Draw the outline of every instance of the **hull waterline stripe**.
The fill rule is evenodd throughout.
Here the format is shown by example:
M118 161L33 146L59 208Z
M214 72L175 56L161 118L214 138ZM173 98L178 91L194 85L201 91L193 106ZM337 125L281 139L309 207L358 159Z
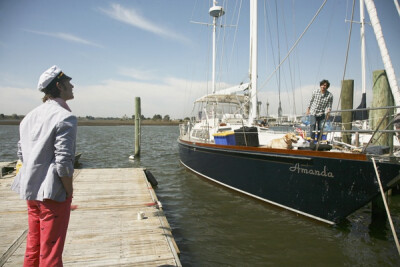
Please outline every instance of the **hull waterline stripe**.
M185 164L180 159L181 164L185 166L186 168L199 175L207 179L219 184L223 186L247 195L271 204L291 211L322 222L332 225L336 224L335 223L307 213L285 206L280 204L260 197L249 193L231 186L223 183L219 181L205 175L201 174L201 173L196 171Z

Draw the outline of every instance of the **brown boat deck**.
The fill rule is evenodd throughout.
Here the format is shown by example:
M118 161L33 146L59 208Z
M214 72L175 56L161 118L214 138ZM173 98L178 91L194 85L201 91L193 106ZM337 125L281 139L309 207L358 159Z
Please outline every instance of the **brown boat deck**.
M181 266L179 258L179 251L172 236L170 227L159 202L153 189L147 180L143 169L124 168L122 169L86 169L76 170L74 177L74 190L73 207L63 255L64 266ZM19 199L18 195L9 189L14 177L11 174L0 179L0 266L22 266L26 242L27 226L26 202ZM145 214L143 219L139 220L138 215L139 211Z

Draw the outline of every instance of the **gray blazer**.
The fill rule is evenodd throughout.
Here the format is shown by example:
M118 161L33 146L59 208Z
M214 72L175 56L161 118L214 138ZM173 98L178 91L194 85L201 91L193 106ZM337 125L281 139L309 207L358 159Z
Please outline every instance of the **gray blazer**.
M20 194L20 199L44 201L42 199L51 199L57 201L65 201L66 197L66 192L62 183L60 177L68 177L72 178L74 171L74 161L76 145L77 121L76 117L54 100L48 100L25 116L20 125L20 140L18 143L18 157L23 163L11 187L15 191Z

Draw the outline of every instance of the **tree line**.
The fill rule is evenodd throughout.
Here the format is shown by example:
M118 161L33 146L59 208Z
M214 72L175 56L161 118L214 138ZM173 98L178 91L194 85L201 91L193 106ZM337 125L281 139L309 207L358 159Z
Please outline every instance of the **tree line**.
M130 119L127 115L125 115L121 117L96 117L92 116L78 117L78 119L95 120L131 120L129 119L135 120L135 115L132 115ZM166 121L165 122L171 121L171 119L169 115L165 115L163 116L159 114L152 115L154 116L152 117L145 117L142 113L141 118L141 120ZM21 120L23 119L25 115L20 115L14 114L10 115L0 114L0 120ZM187 117L183 120L189 120L189 117ZM178 121L182 121L181 119Z

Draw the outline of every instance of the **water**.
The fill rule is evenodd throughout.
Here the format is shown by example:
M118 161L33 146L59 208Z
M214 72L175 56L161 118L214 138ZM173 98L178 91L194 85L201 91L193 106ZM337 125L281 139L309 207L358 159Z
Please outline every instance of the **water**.
M140 160L131 161L127 158L134 152L134 127L130 126L79 126L78 131L77 151L83 153L80 160L83 168L147 167L160 183L156 191L172 228L174 237L181 252L181 259L183 266L317 266L325 265L340 266L400 266L400 258L397 253L393 237L388 223L371 223L370 208L365 208L352 215L349 220L337 226L329 226L260 202L215 185L187 171L179 162L178 150L176 141L179 131L178 126L142 126L142 146ZM16 143L18 139L18 126L0 126L0 161L16 160ZM398 236L400 229L400 195L390 197L390 208Z

